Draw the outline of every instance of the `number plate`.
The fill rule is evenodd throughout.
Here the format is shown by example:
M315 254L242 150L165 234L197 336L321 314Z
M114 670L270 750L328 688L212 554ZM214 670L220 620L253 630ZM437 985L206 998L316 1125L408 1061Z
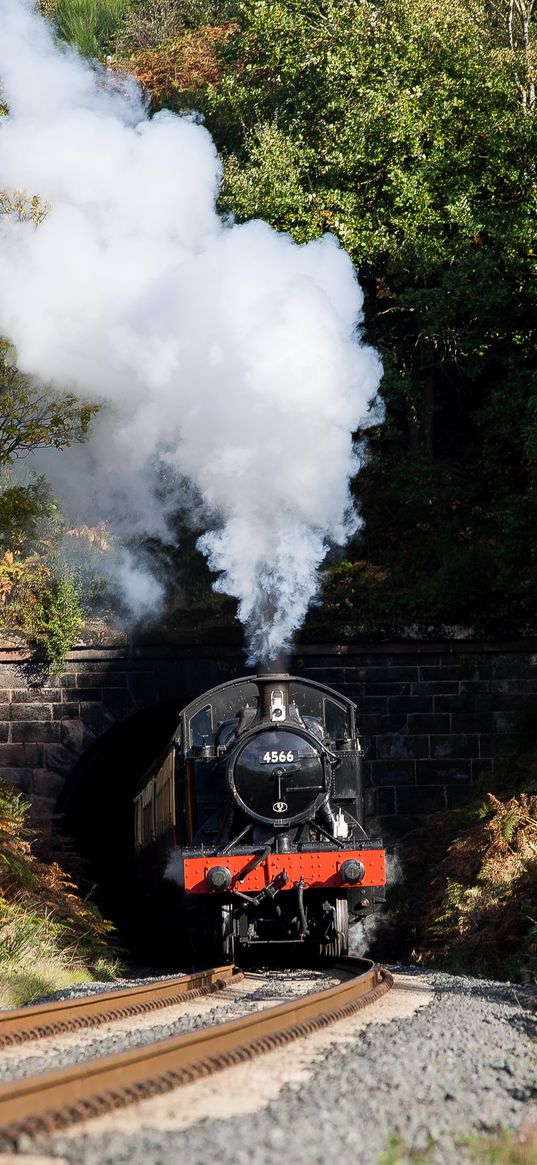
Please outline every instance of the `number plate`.
M295 762L298 757L298 753L293 750L270 750L260 755L259 762L263 764L282 764Z

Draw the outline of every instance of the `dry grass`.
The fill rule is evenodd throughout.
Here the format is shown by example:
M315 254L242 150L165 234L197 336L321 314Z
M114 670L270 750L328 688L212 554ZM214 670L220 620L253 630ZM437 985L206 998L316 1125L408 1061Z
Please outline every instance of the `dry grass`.
M218 83L221 73L219 50L231 34L234 25L226 24L219 26L205 25L195 30L186 32L164 43L158 50L138 52L128 57L124 63L150 94L155 104L159 107L164 104L176 102L181 94L191 94Z
M64 986L96 977L111 978L118 969L118 961L114 958L109 945L111 925L102 918L96 907L79 897L73 884L57 862L40 861L35 852L35 835L27 828L28 807L18 790L0 781L0 1005L17 1006Z

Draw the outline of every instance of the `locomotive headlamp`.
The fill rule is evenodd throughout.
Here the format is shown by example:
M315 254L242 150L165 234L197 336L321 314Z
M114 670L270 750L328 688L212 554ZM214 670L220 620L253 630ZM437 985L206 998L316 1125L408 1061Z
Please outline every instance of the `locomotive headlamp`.
M285 719L285 707L284 694L282 690L274 690L271 692L270 709L269 715L272 722L278 722Z
M232 879L231 871L227 867L221 866L214 866L209 869L206 874L206 881L210 889L221 892L229 889Z
M364 865L361 861L354 859L350 859L342 863L339 870L339 874L342 882L352 885L360 883L363 879L365 875L365 869Z

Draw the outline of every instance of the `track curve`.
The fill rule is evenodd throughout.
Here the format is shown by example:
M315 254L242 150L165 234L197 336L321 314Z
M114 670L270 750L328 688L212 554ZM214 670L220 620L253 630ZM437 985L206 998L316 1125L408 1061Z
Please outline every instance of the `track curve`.
M13 1148L22 1134L33 1136L53 1131L174 1088L271 1050L354 1013L379 999L393 984L392 976L377 964L362 959L347 958L336 965L350 976L337 985L226 1023L205 1028L138 1048L0 1086L0 1149Z

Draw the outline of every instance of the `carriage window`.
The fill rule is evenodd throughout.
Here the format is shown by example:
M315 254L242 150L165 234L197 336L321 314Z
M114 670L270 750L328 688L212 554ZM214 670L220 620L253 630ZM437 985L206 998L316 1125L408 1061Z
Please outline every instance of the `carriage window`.
M190 720L190 747L196 747L211 743L213 734L212 721L212 707L209 705L198 711Z
M333 740L340 740L348 736L348 718L346 709L334 701L329 699L324 699L324 720L328 736Z

